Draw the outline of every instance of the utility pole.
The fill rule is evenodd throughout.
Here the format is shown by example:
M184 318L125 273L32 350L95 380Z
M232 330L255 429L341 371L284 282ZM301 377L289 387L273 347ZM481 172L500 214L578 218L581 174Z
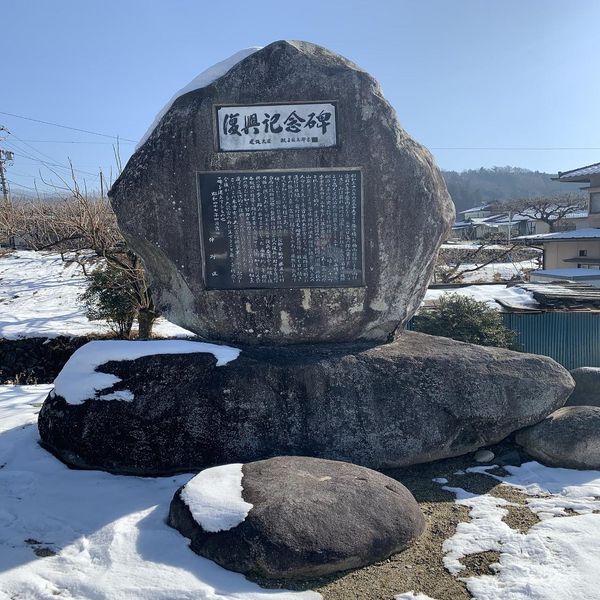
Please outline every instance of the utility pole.
M0 187L2 191L2 196L7 209L11 209L11 203L5 169L5 162L14 160L14 153L0 148ZM13 248L15 248L15 241L14 236L9 234L9 245ZM0 132L4 131L9 132L4 126L0 126Z
M1 186L4 201L9 202L9 195L8 186L5 173L5 162L12 160L14 156L12 152L4 150L0 148L0 188ZM0 126L0 132L7 131L5 127Z

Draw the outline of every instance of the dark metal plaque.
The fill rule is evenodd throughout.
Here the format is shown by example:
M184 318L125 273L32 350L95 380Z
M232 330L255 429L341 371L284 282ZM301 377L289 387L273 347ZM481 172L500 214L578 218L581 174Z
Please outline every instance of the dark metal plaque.
M208 289L297 288L312 287L356 287L364 285L362 218L362 174L359 168L338 169L241 171L237 172L224 171L202 172L197 174L203 250L205 284Z

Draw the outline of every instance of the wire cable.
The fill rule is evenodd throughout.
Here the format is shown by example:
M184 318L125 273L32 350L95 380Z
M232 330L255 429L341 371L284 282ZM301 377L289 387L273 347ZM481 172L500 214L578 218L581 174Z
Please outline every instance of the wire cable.
M55 123L33 118L2 111L0 111L0 114L31 121L66 129L95 135L134 143L138 141L126 138L121 138L118 136L111 135L83 129L73 127Z

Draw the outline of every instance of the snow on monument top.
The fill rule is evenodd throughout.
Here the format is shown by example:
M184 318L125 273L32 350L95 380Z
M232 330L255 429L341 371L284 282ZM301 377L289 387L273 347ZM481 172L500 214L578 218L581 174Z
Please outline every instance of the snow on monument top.
M135 150L139 149L150 136L162 118L167 112L179 97L189 92L205 87L224 75L234 66L243 59L262 48L258 46L248 48L241 50L224 60L217 63L203 71L182 88L175 94L171 98L158 113L150 126L137 144Z

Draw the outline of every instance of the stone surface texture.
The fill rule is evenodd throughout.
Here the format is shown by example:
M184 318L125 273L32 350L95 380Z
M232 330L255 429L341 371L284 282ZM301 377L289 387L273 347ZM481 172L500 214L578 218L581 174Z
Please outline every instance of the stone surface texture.
M168 319L210 340L245 344L366 341L389 341L397 329L416 312L433 270L438 248L454 222L454 209L441 174L428 151L410 138L399 125L394 109L385 99L377 82L367 73L344 58L324 48L306 42L278 41L252 54L208 86L178 97L145 143L134 154L110 192L119 225L128 242L144 259L158 304ZM207 291L203 282L196 171L325 168L361 167L363 172L365 287ZM217 152L215 145L215 104L249 104L336 100L337 104L339 146L330 148L243 152Z
M414 542L424 530L425 520L414 497L401 483L375 471L347 463L313 458L284 456L243 465L243 499L253 505L245 520L233 529L213 533L206 531L197 523L181 497L181 488L175 495L170 506L169 523L192 541L190 547L199 554L213 560L227 569L266 578L300 578L320 576L348 569L356 568L384 559Z
M576 386L573 392L567 401L566 405L570 406L587 405L600 407L600 367L582 367L571 370L570 372L575 382Z
M600 469L600 407L592 406L565 406L550 415L542 421L517 433L516 440L530 455L548 466L578 469Z
M568 372L550 358L486 347L405 331L393 343L381 345L350 344L248 348L227 365L216 367L212 354L150 356L133 361L108 362L98 370L115 374L123 380L102 393L128 389L134 394L134 401L89 400L80 405L69 405L59 396L47 398L38 419L42 443L70 465L133 474L152 475L198 470L211 465L258 460L280 455L300 455L342 460L374 468L396 467L461 455L498 442L512 432L537 422L563 405L574 384Z

